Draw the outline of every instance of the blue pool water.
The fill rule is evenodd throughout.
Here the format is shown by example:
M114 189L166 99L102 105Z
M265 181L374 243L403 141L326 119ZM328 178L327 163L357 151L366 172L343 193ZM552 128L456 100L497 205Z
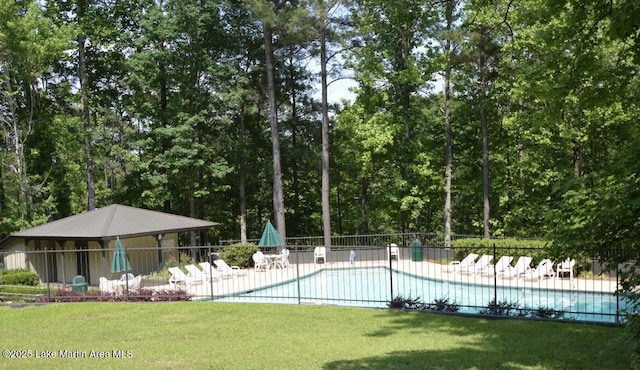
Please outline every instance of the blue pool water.
M534 289L523 287L497 287L495 290L493 285L480 285L431 279L407 274L395 271L390 275L389 268L370 268L326 269L299 279L272 286L219 298L215 300L254 302L324 304L384 308L391 301L392 297L419 298L421 302L432 303L436 300L445 299L460 306L459 313L477 314L491 302L497 293L497 302L517 303L518 307L536 310L542 308L564 312L562 319L613 323L622 319L615 314L625 306L614 294L571 290Z

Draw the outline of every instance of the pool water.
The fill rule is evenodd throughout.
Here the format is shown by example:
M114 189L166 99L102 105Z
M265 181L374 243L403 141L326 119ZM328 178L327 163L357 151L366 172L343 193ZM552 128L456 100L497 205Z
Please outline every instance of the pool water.
M495 290L493 285L479 285L426 278L395 271L391 275L387 267L374 268L326 269L299 279L272 286L218 298L216 300L247 302L264 302L298 304L325 304L384 308L395 297L418 299L424 303L432 303L436 300L447 299L449 303L458 303L460 313L477 314L496 298L498 303L503 302L516 304L519 308L536 310L540 308L562 311L562 319L614 323L622 319L615 313L624 308L624 303L613 294L572 290L535 289L522 287L497 287Z

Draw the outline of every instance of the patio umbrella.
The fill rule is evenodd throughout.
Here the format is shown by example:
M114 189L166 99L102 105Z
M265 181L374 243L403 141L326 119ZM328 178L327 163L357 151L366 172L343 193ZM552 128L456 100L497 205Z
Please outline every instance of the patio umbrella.
M284 241L280 235L269 220L266 225L258 245L262 247L275 246L279 246L284 245Z
M111 267L111 273L131 271L131 266L129 261L126 256L125 249L120 239L118 237L115 243L115 247Z

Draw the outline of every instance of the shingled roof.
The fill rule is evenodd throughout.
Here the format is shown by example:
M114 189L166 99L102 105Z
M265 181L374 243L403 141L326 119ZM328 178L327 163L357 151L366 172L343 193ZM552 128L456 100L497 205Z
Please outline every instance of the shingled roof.
M219 223L182 216L115 204L61 219L41 225L13 234L0 243L0 248L9 239L21 238L30 239L53 239L76 240L80 239L101 240L112 240L118 237L123 238L210 229Z

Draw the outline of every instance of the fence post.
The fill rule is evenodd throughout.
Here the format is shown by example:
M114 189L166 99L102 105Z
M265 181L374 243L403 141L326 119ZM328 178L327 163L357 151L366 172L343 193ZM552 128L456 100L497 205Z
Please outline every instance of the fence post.
M48 303L51 299L50 280L49 274L48 259L48 248L45 247L44 251L45 265L45 277L47 281L47 291Z
M213 287L213 282L212 271L208 271L210 279L209 277L211 298L212 302L214 298ZM211 259L212 250L211 245L209 245L207 251L208 251L205 260L210 263L212 262Z
M497 297L497 279L496 262L495 264L496 258L496 245L494 241L493 246L493 258L494 262L493 264L494 288L494 303L498 304Z
M620 285L619 276L620 264L616 262L616 293L615 291L616 299L616 310L615 321L616 323L620 323L620 295L618 292Z
M389 270L390 282L389 280L390 286L390 296L392 302L394 298L393 287L393 273L392 269L391 248L391 243L387 243L387 256L389 263ZM398 256L398 264L399 262L400 256Z
M299 273L300 263L299 259L300 251L301 247L297 244L293 247L295 248L296 264L296 273L297 293L297 297L299 306L301 304L301 300L300 293L301 292L300 285L300 271Z

